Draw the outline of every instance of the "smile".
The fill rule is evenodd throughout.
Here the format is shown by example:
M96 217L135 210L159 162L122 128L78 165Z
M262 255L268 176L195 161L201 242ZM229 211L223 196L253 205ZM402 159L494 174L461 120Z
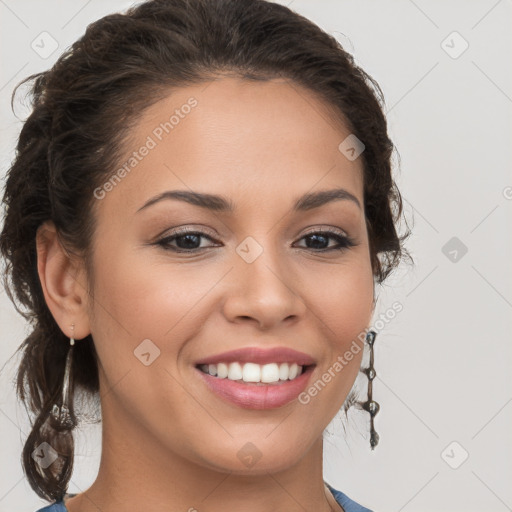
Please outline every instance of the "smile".
M307 386L316 365L300 366L295 363L290 365L286 363L270 363L262 365L251 363L245 363L242 367L241 363L233 362L228 365L224 363L195 366L196 374L206 386L207 392L227 403L243 409L272 409L282 407L295 401L299 404L297 399ZM272 380L279 376L282 368L283 374L288 370L288 377L285 381L280 379L267 383L261 381L271 375ZM221 376L227 372L229 373L225 378L210 374L210 367L212 373L217 373L220 365ZM209 372L205 371L207 366Z

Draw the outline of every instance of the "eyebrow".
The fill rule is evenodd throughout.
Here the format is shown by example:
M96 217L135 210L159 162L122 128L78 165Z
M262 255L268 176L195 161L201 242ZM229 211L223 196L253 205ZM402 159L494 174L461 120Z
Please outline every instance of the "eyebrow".
M163 200L178 200L213 211L231 213L235 211L235 204L229 199L223 196L191 191L173 190L171 191L166 191L148 200L136 213ZM293 211L297 212L310 210L334 201L343 200L347 200L353 202L361 209L361 205L357 197L343 188L342 188L307 193L300 197L294 202Z

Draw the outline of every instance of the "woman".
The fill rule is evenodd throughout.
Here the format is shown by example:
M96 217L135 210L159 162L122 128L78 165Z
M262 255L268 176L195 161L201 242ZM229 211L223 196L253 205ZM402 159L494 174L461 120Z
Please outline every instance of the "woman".
M402 200L391 175L392 142L388 138L380 88L326 32L284 6L260 0L153 0L95 22L49 71L33 76L33 109L20 134L16 157L7 175L4 199L7 210L0 242L12 298L24 306L35 327L22 346L23 357L18 374L18 393L34 413L33 427L23 450L23 466L33 490L53 504L40 510L78 512L131 510L358 511L368 510L322 480L322 433L339 410L355 404L350 392L362 364L364 346L369 353L368 398L359 404L369 412L371 449L379 442L373 423L379 407L372 397L374 331L368 330L375 305L374 283L382 283L406 252L394 226L402 212ZM73 430L79 418L78 397L99 397L102 422L102 453L98 477L89 489L76 495L66 494L73 466Z

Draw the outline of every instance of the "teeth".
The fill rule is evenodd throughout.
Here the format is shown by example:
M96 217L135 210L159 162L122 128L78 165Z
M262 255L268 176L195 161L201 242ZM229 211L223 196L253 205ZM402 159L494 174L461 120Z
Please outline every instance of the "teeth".
M280 381L292 380L302 374L304 368L296 363L272 363L261 365L254 363L248 363L242 364L238 362L230 363L207 364L200 365L200 369L205 373L220 378L226 378L230 380L254 383L271 383Z
M238 380L242 379L242 367L239 363L235 362L228 365L228 374L227 378L230 380Z
M279 365L275 363L272 363L261 366L261 382L266 383L276 382L279 381L280 372Z
M217 366L217 376L220 378L224 378L228 377L228 365L224 363L219 363Z
M251 363L245 363L243 367L242 374L242 378L244 382L261 382L261 366L257 364Z
M279 366L279 379L282 380L287 380L289 376L289 367L288 363L284 363Z
M290 366L289 371L289 378L290 380L294 379L297 375L298 371L298 365L295 363L294 363Z

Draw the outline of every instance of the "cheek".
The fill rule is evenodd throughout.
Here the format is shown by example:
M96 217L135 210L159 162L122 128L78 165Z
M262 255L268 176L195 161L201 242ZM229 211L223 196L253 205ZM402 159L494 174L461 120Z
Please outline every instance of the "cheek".
M322 338L326 343L326 356L312 386L307 389L302 403L309 405L312 414L324 415L328 417L334 416L341 407L354 383L360 369L364 350L365 331L369 327L373 311L373 291L374 282L369 261L364 258L353 258L345 264L336 265L325 274L316 273L313 280L304 282L305 289L311 290L307 295L309 301L308 306L318 320L316 324Z
M175 368L181 349L203 324L197 321L199 301L212 285L212 275L203 280L197 271L184 272L175 265L154 264L145 258L127 251L108 249L116 255L115 259L105 251L96 254L94 317L91 323L91 329L100 364L100 372L108 402L122 403L135 417L144 417L149 422L159 423L161 414L165 414L179 407L184 398L182 387L175 378L176 374ZM195 281L189 281L195 275ZM167 410L161 405L166 404Z
M308 301L308 306L319 320L318 324L326 340L330 340L330 346L338 351L342 349L353 340L357 340L359 336L369 325L373 312L374 282L370 263L368 258L361 257L360 253L356 253L344 262L312 273L304 272L303 289L308 290L304 295Z
M99 359L108 386L113 385L130 372L125 385L130 381L137 388L134 392L161 387L163 380L167 388L172 383L165 369L175 374L175 368L188 341L198 334L212 308L208 293L223 273L222 269L213 270L207 266L167 264L162 259L155 263L155 258L146 258L143 253L127 250L108 249L112 255L105 251L96 254L94 318L91 329ZM133 394L129 400L138 400Z
M202 287L199 272L186 272L176 265L155 264L142 257L133 256L129 253L113 261L107 255L97 256L99 263L96 278L96 308L106 325L110 324L117 336L128 337L134 341L152 336L159 339L179 325L180 319L189 312L208 288L208 279Z

